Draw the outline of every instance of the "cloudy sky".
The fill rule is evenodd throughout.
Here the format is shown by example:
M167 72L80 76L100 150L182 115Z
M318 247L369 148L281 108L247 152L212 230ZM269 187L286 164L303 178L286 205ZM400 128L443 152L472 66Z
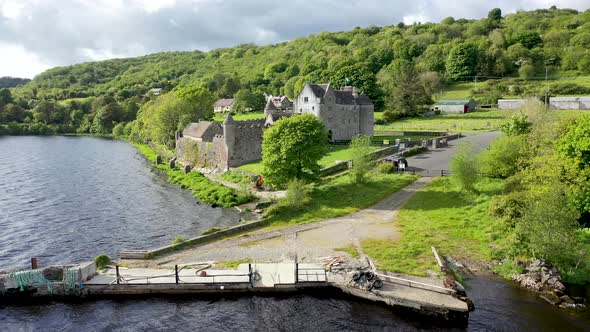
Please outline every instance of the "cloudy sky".
M483 18L491 8L498 7L507 13L522 9L547 8L553 4L561 8L572 8L584 10L590 7L589 0L331 0L293 0L283 1L267 0L0 0L0 76L32 77L50 67L110 58L134 56L163 51L184 50L205 50L252 42L261 45L279 42L323 31L338 31L351 29L356 26L391 25L401 21L407 23L432 21L437 22L447 16L470 18Z

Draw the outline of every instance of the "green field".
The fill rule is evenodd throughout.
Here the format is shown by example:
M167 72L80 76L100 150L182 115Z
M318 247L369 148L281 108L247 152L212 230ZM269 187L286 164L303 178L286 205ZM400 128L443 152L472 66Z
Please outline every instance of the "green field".
M481 194L471 196L461 192L454 187L449 177L436 179L430 184L418 192L400 211L398 215L398 226L401 236L399 241L376 239L361 241L363 251L376 261L379 267L391 271L413 275L426 276L428 270L439 271L430 246L434 246L441 255L453 257L459 259L488 260L492 258L492 249L495 241L501 241L502 236L495 231L495 220L488 215L488 208L492 197L501 192L504 184L502 180L485 179L476 185Z
M260 119L264 119L265 117L263 112L248 112L244 113L233 113L232 116L234 120L239 121L251 120ZM213 120L217 122L222 122L226 119L226 114L215 113Z
M375 130L380 131L385 130L408 131L433 131L456 132L473 132L497 130L502 122L503 122L515 111L501 110L490 110L482 111L480 110L475 112L464 114L443 114L435 116L407 118L395 121L389 124L383 125L376 125Z
M395 121L389 124L375 126L376 131L388 130L403 131L435 131L458 132L477 132L499 130L500 125L510 117L516 111L508 110L489 109L491 110L479 110L475 112L464 114L443 114L434 116L407 118ZM590 112L582 110L551 110L550 112L557 117L562 118L570 116L575 117Z
M330 145L328 154L321 159L319 163L322 167L326 167L331 166L338 161L346 161L352 159L352 152L348 145ZM263 172L263 167L261 161L247 164L237 167L239 168L253 173L260 174ZM370 150L373 151L380 149L382 147L370 147Z
M302 210L278 209L278 212L270 217L269 221L274 225L291 224L298 224L309 223L349 214L371 206L386 198L413 182L418 177L407 174L383 174L375 172L369 172L367 183L361 184L353 183L350 176L344 175L323 179L314 190L311 196L311 204Z

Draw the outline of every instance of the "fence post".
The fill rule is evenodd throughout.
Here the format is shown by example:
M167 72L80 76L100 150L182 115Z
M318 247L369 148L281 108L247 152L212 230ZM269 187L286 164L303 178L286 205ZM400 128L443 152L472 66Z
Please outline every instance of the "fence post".
M38 268L37 262L37 258L36 257L32 257L31 260L31 266L32 270L34 270Z
M116 280L118 286L120 284L120 280L119 267L120 266L116 265L116 277L117 279Z
M175 265L175 283L178 284L179 282L178 266L179 265Z
M444 177L444 170L441 170L441 177Z

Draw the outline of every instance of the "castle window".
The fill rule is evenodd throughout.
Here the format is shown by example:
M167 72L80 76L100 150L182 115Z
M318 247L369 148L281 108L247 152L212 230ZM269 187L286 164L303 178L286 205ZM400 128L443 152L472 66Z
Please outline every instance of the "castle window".
M316 107L312 106L312 110L315 110L315 108Z
M304 97L304 101L306 104L309 100L308 99L308 97Z

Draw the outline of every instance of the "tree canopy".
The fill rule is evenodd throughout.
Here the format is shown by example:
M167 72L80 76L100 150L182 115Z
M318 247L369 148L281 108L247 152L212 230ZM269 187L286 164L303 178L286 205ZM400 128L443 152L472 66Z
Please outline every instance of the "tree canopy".
M318 177L320 166L318 162L328 151L328 134L325 126L309 113L280 119L264 132L262 146L263 154L262 161L264 168L264 174L267 182L278 188L284 188L291 179L314 180Z

